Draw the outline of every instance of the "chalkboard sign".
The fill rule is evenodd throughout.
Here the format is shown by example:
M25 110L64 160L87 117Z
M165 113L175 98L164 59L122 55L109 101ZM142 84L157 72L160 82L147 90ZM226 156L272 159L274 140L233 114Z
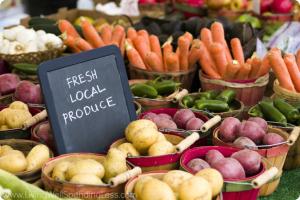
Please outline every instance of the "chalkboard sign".
M136 118L135 110L132 97L129 86L123 59L118 48L114 46L110 46L65 57L42 63L39 67L38 73L43 93L57 148L59 154L75 152L92 152L97 153L106 151L111 143L117 139L124 136L124 131L129 122Z

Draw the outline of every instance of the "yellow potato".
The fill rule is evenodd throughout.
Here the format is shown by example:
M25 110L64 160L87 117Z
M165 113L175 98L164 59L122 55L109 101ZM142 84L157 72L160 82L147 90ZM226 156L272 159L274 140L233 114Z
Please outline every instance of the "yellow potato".
M3 152L1 155L2 156L10 155L14 154L18 154L19 155L24 156L24 153L18 150L11 149L13 150L8 150Z
M149 120L143 119L139 119L141 120L137 120L130 123L125 130L125 136L127 140L127 141L132 142L135 135L136 131L143 128L150 127L157 130L157 127L155 123Z
M11 109L7 115L6 118L6 124L7 124L9 128L13 129L17 128L21 128L25 121L30 118L32 117L31 113L27 111L23 110L15 110Z
M124 143L120 145L117 148L127 155L128 156L137 156L141 155L139 153L134 147L131 143Z
M12 102L9 106L9 108L16 110L22 110L29 111L27 104L24 103L20 101L16 101Z
M7 145L3 145L2 147L1 145L0 156L1 156L7 152L8 151L14 150L13 149L11 146Z
M170 154L175 152L175 146L171 143L170 142L165 140L166 141L163 141L157 142L152 145L151 146L148 151L148 155L151 156L157 156Z
M104 181L108 183L109 179L114 177L126 171L127 171L126 156L122 151L116 148L111 148L108 152L108 153L103 164L105 170Z
M6 125L6 119L9 114L11 110L10 108L6 108L0 111L0 123L1 127L2 125Z
M69 167L71 163L67 161L63 161L59 163L54 167L52 174L52 178L57 181L63 181L67 180L65 178L65 174Z
M134 191L135 195L137 198L137 199L141 199L140 198L142 191L143 187L148 181L154 179L150 176L146 176L142 177L138 178L138 179L134 187Z
M140 196L140 200L176 200L176 199L175 195L170 187L165 183L157 179L153 179L146 182L143 187Z
M206 168L200 171L195 175L201 177L208 181L212 189L212 193L213 197L217 196L221 191L223 186L223 178L220 172L212 168Z
M25 171L27 166L27 162L25 156L20 154L10 154L0 157L0 169L2 169L9 172L13 173L17 173L20 172Z
M163 133L159 132L158 131L158 136L156 142L162 141L166 141L166 138Z
M50 157L50 153L49 149L46 145L40 144L32 148L30 152L29 153L26 158L28 163L27 170L28 171L35 170L40 168L47 162Z
M93 174L100 178L100 179L103 178L105 172L103 167L102 164L93 159L84 159L82 160L78 160L72 163L71 164L67 170L66 173L66 177L68 180L72 179L75 175L80 174Z
M173 170L166 173L163 178L163 182L167 183L171 188L177 197L178 195L179 187L183 181L184 181L192 177L193 177L193 175L187 172L186 172L179 170Z
M78 174L74 176L73 176L71 180L69 181L72 183L79 184L96 185L102 185L103 183L99 177L94 174Z
M133 146L138 150L140 154L146 155L148 150L152 144L153 145L156 141L158 136L158 131L155 129L148 127L147 128L143 128L136 131L135 135L132 141Z
M0 128L1 132L3 130L8 130L10 128L6 125L2 125Z
M182 183L179 188L179 199L182 200L211 200L212 198L212 190L210 184L203 178L197 176L193 176L193 177L182 182Z

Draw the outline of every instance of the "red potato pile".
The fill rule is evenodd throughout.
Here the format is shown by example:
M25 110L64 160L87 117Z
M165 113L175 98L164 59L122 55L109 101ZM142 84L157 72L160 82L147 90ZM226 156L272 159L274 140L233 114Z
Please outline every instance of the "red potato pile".
M42 104L43 102L43 100L40 86L39 84L35 85L35 84L29 81L24 80L24 81L19 82L15 90L14 96L16 100L21 101L25 103L38 104Z
M205 160L200 158L196 158L191 160L187 165L194 173L196 173L201 170L207 168L213 168L219 171L222 175L224 179L241 179L258 174L260 170L261 158L260 154L254 151L248 149L244 149L234 153L229 157L224 157L222 153L217 150L212 150L208 151L205 157Z
M284 138L276 133L268 133L268 126L267 122L263 119L258 117L252 117L245 121L241 122L236 118L232 117L229 117L224 119L220 126L219 131L219 138L225 142L232 143L236 146L241 148L250 147L255 149L259 145L263 144L264 145L274 145L279 143L284 142Z
M9 73L4 74L0 75L0 96L2 95L6 95L14 92L16 88L20 81L20 78L15 74Z
M157 114L150 112L144 115L142 119L147 119L152 121L156 124L158 128L165 129L163 128L172 129L179 129L177 128L188 130L200 130L200 129L204 123L201 119L197 118L193 112L191 110L187 109L181 109L177 111L173 117L173 118L169 115L164 113L158 114Z

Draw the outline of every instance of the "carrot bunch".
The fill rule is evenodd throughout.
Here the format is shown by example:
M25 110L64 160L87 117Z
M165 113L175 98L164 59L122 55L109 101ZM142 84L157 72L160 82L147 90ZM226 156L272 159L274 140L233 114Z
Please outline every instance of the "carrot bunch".
M206 28L203 28L200 33L201 42L200 45L200 51L199 62L205 74L215 79L221 79L229 81L234 80L240 80L255 79L268 73L270 66L268 62L264 59L262 60L255 56L245 61L243 50L240 40L237 38L233 38L230 42L231 52L225 39L224 29L222 24L218 22L214 22L210 29Z
M104 25L99 31L87 20L83 20L81 24L82 31L83 35L83 39L79 34L71 23L67 20L58 20L58 28L62 33L62 37L64 44L68 46L71 50L71 51L76 53L93 49L101 47L112 44L118 46L124 55L125 49L125 45L124 47L126 37L124 28L122 26L118 25L113 28L108 25Z
M178 47L174 52L172 44L172 36L164 43L162 47L160 45L159 39L156 35L151 35L145 30L141 30L137 31L133 28L129 28L127 31L127 37L125 45L126 52L129 62L134 66L146 70L160 72L171 72L186 71L193 67L197 63L199 55L198 53L199 45L200 40L193 40L193 36L187 32L183 35L178 38Z
M296 56L292 54L289 53L285 54L282 58L281 52L280 50L276 48L272 48L269 52L266 57L267 57L274 72L279 81L279 85L284 88L291 91L300 93L300 51L299 49L296 55Z

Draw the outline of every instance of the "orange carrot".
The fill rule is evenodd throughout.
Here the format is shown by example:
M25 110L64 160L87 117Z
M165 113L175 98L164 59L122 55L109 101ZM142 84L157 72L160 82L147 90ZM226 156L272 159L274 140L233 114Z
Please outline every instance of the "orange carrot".
M126 39L125 44L126 54L131 65L135 67L137 67L141 69L146 69L146 67L140 55L136 49L131 45L127 42L127 41Z
M262 60L260 58L256 57L255 56L252 60L251 67L251 71L249 75L250 80L251 79L258 78L259 76L259 72L262 64Z
M200 40L198 39L194 39L192 45L191 50L190 50L188 59L189 63L189 68L191 68L196 64L199 59L199 54L201 53L200 48Z
M268 73L271 67L268 56L267 54L263 59L261 65L260 69L258 73L258 76L262 76Z
M167 69L166 60L166 55L167 55L173 52L173 48L171 42L172 44L173 38L171 37L173 36L169 37L165 43L164 43L162 47L163 47L163 62L165 71L169 70Z
M163 72L164 71L163 66L163 65L162 61L161 61L156 53L150 51L150 52L147 53L145 58L145 62L148 67L153 71L159 72Z
M136 31L133 27L129 27L127 31L127 38L128 38L132 40L137 36L137 32Z
M69 36L65 33L64 32L61 36L62 39L65 45L69 47L67 48L70 48L72 52L77 53L81 52L81 51L77 46L76 48L75 41L75 37L71 36Z
M251 69L251 65L247 64L249 63L246 63L242 64L239 71L236 76L236 80L246 80L250 77L249 76Z
M92 24L87 20L83 20L81 23L81 26L84 38L95 48L98 48L104 46L104 43L102 39L99 35L98 33Z
M296 54L296 59L299 71L300 71L300 49L299 49Z
M206 49L207 47L208 49L213 42L212 35L211 31L207 28L202 28L204 29L201 29L200 37L202 42L206 45Z
M162 61L162 53L160 44L159 39L157 36L153 35L152 34L149 38L150 42L151 51L156 53Z
M188 59L190 43L184 36L180 36L178 40L178 48L179 52L178 57L179 57L180 69L181 71L185 71L188 70L189 66Z
M126 36L124 33L120 44L120 50L123 57L124 57L125 51L125 44Z
M114 29L112 33L112 44L114 44L119 47L120 47L120 44L122 40L123 35L125 34L124 27L120 26L121 25L116 25L114 28Z
M169 53L168 53L165 55L166 59L166 63L167 71L174 72L178 71L180 70L179 63L179 59L176 53L171 52Z
M73 25L67 20L61 19L63 20L59 20L58 23L58 27L62 34L65 33L70 36L75 37L80 37L79 33L78 33Z
M218 73L223 77L224 73L225 75L227 64L229 63L226 58L226 54L224 50L224 46L222 44L214 42L214 43L211 44L210 48L210 52L213 59L215 62L217 70L218 68Z
M286 65L284 61L279 53L275 51L270 51L268 55L269 61L272 68L279 82L280 86L286 89L291 91L295 91L295 89L292 81L290 76Z
M251 66L252 64L252 59L250 58L249 57L246 61L246 63L250 64Z
M231 47L234 59L238 61L241 64L243 64L245 61L243 50L240 40L237 38L233 38L230 43L231 43Z
M77 47L82 51L87 51L93 49L93 48L90 43L87 42L87 41L80 37L76 37L78 38L75 38L75 46Z
M191 33L187 32L186 31L183 35L189 42L191 44L193 40L193 35Z
M146 55L149 52L151 52L151 50L149 46L147 45L143 36L139 36L139 34L133 41L134 46L141 56L144 61L145 61Z
M138 35L144 37L144 39L147 45L150 47L149 34L146 30L139 30L137 33Z
M224 75L224 80L228 80L229 81L234 80L237 75L237 74L239 71L241 66L239 62L236 60L231 61L233 62L228 63L225 74Z
M112 28L111 26L106 24L106 25L103 26L100 33L101 37L103 40L103 41L106 45L111 44L112 40L111 42L112 38Z
M285 54L284 59L286 65L290 76L292 80L294 87L298 93L299 91L300 93L300 73L297 65L295 56L292 54Z

